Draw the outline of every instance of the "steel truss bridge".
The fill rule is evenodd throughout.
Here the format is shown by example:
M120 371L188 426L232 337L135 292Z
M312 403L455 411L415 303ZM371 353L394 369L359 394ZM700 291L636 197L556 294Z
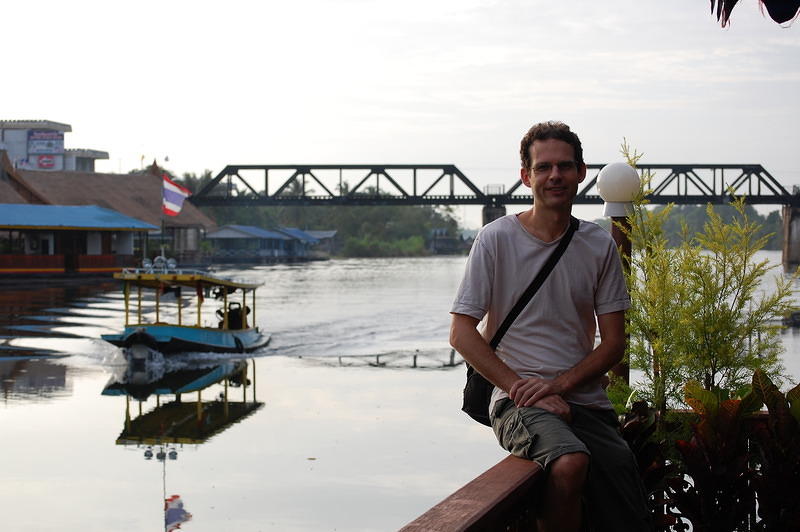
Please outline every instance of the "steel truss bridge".
M498 207L514 204L531 204L533 198L517 177L509 182L479 187L453 164L427 165L228 165L189 200L197 206L260 206L321 205L344 206L371 205L482 205L486 207ZM638 169L641 175L651 175L648 198L652 204L721 204L730 202L735 196L744 196L748 204L770 204L800 207L800 194L789 193L771 174L758 164L639 164ZM586 178L579 189L574 204L603 204L596 187L598 171L605 165L589 164Z

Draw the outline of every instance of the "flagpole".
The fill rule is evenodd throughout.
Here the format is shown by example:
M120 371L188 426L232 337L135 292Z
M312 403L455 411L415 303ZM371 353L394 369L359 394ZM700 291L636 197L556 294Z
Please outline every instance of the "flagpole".
M167 522L167 513L166 490L166 461L167 457L165 455L162 464L162 499L164 506L164 528L165 532L167 532L168 523Z
M161 256L165 258L165 249L166 229L165 220L163 211L162 207L161 218Z
M164 207L164 172L161 175L162 199L162 206L160 211L161 223L161 238L160 255L166 259L165 254L166 227Z

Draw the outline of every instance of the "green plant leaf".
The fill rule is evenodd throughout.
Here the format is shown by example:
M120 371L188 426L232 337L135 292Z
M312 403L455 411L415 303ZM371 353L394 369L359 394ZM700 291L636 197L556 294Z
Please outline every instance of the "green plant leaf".
M772 389L776 387L766 374L766 373L758 369L753 373L752 382L752 390L762 402L769 406L768 399Z
M763 405L762 400L758 396L751 388L748 392L741 400L741 407L743 413L750 413L760 411Z
M685 400L700 416L716 417L719 407L719 401L717 396L712 392L703 388L698 382L689 382L684 386L685 394Z

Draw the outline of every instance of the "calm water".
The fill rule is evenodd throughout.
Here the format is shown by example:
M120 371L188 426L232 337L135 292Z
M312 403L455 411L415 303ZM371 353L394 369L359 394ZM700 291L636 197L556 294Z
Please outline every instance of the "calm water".
M463 257L395 260L353 260L223 271L217 273L263 281L256 317L259 327L272 333L271 345L247 360L250 387L228 387L229 420L237 417L233 403L246 401L255 408L236 423L218 422L199 427L193 412L197 393L183 394L184 411L172 405L174 395L150 396L140 404L121 395L103 395L103 390L125 375L116 349L98 339L100 334L116 330L123 322L123 302L116 285L34 287L0 286L0 457L4 479L0 486L0 508L4 530L163 530L163 499L178 494L193 517L181 530L208 531L395 530L503 457L490 432L458 412L464 365L452 366L447 342L448 308L463 266ZM146 444L122 443L164 432L198 442L175 445L176 460L145 459ZM166 378L187 380L187 371L199 373L213 369L224 357L198 354L169 363ZM201 403L209 418L218 417L224 386L218 383L202 391ZM132 422L126 427L126 410Z
M213 371L232 371L228 358L207 353L181 357L152 371L145 380L160 379L163 395L143 384L133 391L143 402L122 394L118 382L145 378L127 373L116 349L98 339L100 334L117 330L123 322L123 303L116 284L38 286L0 285L0 454L3 474L0 502L4 530L164 530L163 498L179 494L192 518L180 528L187 531L395 530L503 457L490 432L459 412L464 367L447 347L448 309L463 269L464 258L355 260L217 271L221 274L262 281L255 318L261 328L272 333L271 345L246 359L247 381L238 376L228 388L218 383L201 391L198 416L198 392L183 393L181 405L170 392ZM784 333L787 373L793 381L800 375L800 337L795 330ZM151 449L177 452L176 459L146 459L147 437L164 433L185 442ZM770 260L780 261L779 253L764 253Z

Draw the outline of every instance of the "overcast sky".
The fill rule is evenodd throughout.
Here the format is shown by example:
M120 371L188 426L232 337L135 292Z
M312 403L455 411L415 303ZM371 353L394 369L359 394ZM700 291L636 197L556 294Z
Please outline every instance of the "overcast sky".
M227 164L368 163L454 163L477 184L513 183L518 174L518 141L531 123L552 118L565 121L582 137L587 163L616 161L623 136L652 163L761 163L788 188L800 182L800 24L785 29L760 13L757 0L741 0L733 12L730 28L721 29L706 0L575 0L570 2L506 0L179 2L118 2L77 0L6 3L3 9L4 81L0 90L0 119L48 119L73 125L65 140L66 147L108 150L111 159L98 163L98 171L126 171L155 159L177 173L212 170L215 174Z

